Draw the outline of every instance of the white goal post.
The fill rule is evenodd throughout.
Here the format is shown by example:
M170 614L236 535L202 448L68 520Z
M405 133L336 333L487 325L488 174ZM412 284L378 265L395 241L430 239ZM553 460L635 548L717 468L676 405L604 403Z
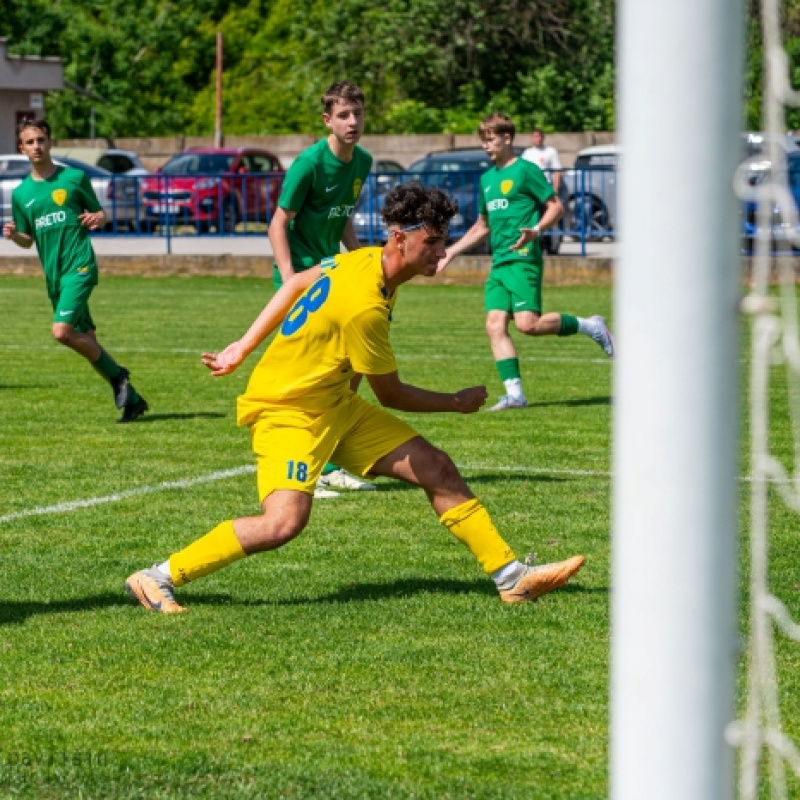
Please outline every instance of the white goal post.
M743 86L744 12L743 0L621 0L619 28L619 125L622 156L620 183L620 247L615 298L618 357L615 374L612 617L611 797L615 800L731 800L734 792L733 752L725 740L725 729L734 717L736 664L736 571L738 531L739 305L741 286L738 202L733 193L733 178L740 156Z

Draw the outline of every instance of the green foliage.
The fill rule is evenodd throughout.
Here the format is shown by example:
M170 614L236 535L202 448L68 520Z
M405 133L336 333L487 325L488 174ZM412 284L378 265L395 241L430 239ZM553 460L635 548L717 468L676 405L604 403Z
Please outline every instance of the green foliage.
M515 115L523 128L535 123L549 129L572 130L607 128L613 124L613 0L496 0L386 0L343 0L333 3L311 0L146 0L133 4L119 0L29 0L25 3L0 0L0 34L10 38L13 53L61 56L64 60L66 79L103 97L108 104L96 106L98 136L209 135L214 126L216 30L225 33L224 124L227 133L248 134L321 131L319 98L330 81L346 78L361 84L368 95L370 132L472 132L486 111L501 108ZM58 137L88 137L91 100L68 90L48 96L48 114Z

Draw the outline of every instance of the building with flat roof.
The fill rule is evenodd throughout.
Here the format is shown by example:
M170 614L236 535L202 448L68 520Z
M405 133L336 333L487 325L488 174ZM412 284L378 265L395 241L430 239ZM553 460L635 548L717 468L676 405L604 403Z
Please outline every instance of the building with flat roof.
M0 37L0 153L16 152L16 125L27 117L41 118L45 114L44 99L46 91L59 90L64 87L63 70L63 61L57 57L24 56L12 55L7 52L7 39Z

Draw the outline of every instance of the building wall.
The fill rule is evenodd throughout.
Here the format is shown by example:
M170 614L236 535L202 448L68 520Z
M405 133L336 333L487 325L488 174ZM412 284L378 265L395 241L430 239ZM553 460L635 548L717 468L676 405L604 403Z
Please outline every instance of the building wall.
M32 109L30 103L31 91L19 91L4 89L0 89L0 153L12 153L17 151L16 142L16 113L22 111L28 111L39 119L44 113L43 109Z
M447 150L457 147L478 147L481 143L476 135L366 135L360 142L376 159L391 159L406 167L429 152ZM204 137L175 136L159 138L116 138L113 146L136 152L147 169L156 169L174 155L191 146L211 147L215 143L212 136ZM289 134L266 136L225 136L224 146L262 148L276 154L287 167L297 155L317 140L313 134ZM547 134L546 141L558 150L564 168L572 167L578 150L594 145L614 143L614 132L584 132L578 133ZM58 140L57 145L68 147L90 146L89 140ZM517 135L515 144L528 147L531 134L524 132ZM109 140L97 139L96 146L113 145Z

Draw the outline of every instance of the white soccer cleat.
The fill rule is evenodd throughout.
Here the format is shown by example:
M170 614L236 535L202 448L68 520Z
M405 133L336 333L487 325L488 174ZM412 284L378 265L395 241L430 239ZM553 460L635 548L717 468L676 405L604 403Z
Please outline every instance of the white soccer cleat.
M608 357L613 360L615 356L615 340L613 335L609 329L604 318L598 314L589 319L595 323L595 332L591 334L591 338L598 343Z
M319 487L340 489L352 491L373 491L377 489L375 484L361 479L348 473L344 469L340 468L319 477L317 485Z
M490 412L502 411L506 410L526 408L528 405L525 397L517 399L509 395L502 395L496 404L486 410Z
M319 485L315 488L313 497L316 499L327 499L339 497L341 493L322 488L320 488Z

